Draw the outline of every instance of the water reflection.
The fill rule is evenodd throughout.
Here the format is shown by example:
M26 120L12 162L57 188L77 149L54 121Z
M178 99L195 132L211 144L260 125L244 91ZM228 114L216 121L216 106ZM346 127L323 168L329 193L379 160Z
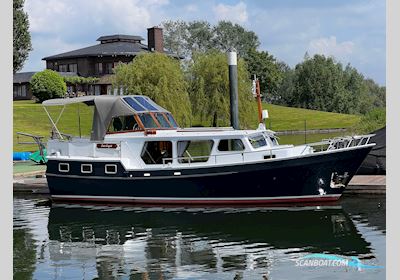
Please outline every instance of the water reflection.
M133 207L69 205L57 204L50 207L35 207L32 200L14 202L14 210L18 206L18 212L14 211L14 247L14 255L26 255L28 260L25 264L20 258L13 266L24 269L33 279L177 279L256 279L262 279L262 275L267 275L269 279L308 279L314 277L318 279L330 279L332 270L319 270L309 274L310 270L301 270L294 266L294 260L307 253L323 253L352 256L377 264L384 265L379 257L385 245L385 200L375 199L356 199L342 200L342 205L320 207L270 208L261 207L247 208L149 208ZM352 279L378 279L384 276L384 272L375 271L370 274L350 274L343 269L334 271ZM25 225L23 234L17 224ZM381 249L375 251L376 244ZM18 237L24 235L24 240Z
M48 229L50 240L59 241L51 244L50 258L55 260L79 258L95 258L99 277L103 278L124 274L145 276L149 273L168 278L196 271L206 271L214 273L221 271L259 269L268 270L272 258L271 252L282 250L287 254L291 251L300 252L321 252L345 255L367 255L371 253L368 242L364 240L349 217L340 206L328 207L317 209L313 207L305 207L298 209L273 209L264 208L242 209L191 209L175 208L162 211L158 208L76 207L58 205L50 209Z

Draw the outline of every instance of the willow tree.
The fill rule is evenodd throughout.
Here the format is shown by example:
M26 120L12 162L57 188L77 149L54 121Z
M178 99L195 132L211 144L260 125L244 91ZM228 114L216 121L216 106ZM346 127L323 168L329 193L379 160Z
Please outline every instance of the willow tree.
M191 109L190 102L187 90L187 84L182 70L180 66L179 61L164 54L158 53L148 53L138 55L130 64L119 64L115 69L115 74L113 86L122 90L124 95L134 94L145 95L149 97L161 106L167 109L173 114L180 126L188 126L191 122Z
M189 69L190 83L190 98L192 106L196 119L209 121L212 126L230 126L230 106L229 83L229 74L226 54L218 51L212 51L204 54L195 54L193 58L193 63ZM251 91L251 80L244 61L240 58L238 61L238 81L239 103L239 117L241 127L249 127L251 118L249 115L253 113L256 114L252 109L254 100Z

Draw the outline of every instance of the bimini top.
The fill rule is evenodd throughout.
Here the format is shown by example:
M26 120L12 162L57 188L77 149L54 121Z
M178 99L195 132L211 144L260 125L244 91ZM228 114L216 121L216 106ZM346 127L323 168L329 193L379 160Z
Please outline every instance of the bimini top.
M103 140L109 124L114 117L125 116L147 113L171 113L157 104L148 97L139 95L128 95L126 96L88 96L72 98L63 98L46 100L41 104L44 106L63 106L76 103L84 103L89 106L95 106L91 135L91 140L95 141L98 140Z

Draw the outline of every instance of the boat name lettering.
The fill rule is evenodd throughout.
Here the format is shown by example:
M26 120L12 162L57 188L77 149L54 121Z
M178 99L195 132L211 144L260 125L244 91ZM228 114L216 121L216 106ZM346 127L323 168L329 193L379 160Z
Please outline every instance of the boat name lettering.
M119 146L117 144L111 143L99 143L101 144L97 144L97 148L104 148L115 149Z

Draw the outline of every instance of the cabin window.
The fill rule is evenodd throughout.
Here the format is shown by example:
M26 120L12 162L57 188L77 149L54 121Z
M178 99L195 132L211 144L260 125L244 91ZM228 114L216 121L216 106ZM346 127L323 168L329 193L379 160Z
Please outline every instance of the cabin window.
M131 116L126 116L114 117L112 120L108 129L108 132L130 131L142 130L133 115L129 115Z
M108 174L116 174L117 172L117 165L115 164L106 164L105 167L105 173Z
M243 151L245 148L243 144L242 140L238 139L221 139L218 145L218 150L221 151Z
M178 125L170 113L167 113L165 114L172 126L176 128L177 126L178 128Z
M144 143L143 149L141 155L142 160L147 164L158 164L171 163L172 161L172 142L168 141L148 141Z
M59 172L65 172L63 173L69 172L70 168L69 167L69 163L59 163Z
M207 162L211 153L214 141L210 140L192 140L188 141L177 141L177 147L178 159L179 163L205 162Z
M154 113L154 115L158 122L162 128L171 128L171 127L168 122L163 115L164 114L158 113Z
M81 164L81 173L92 173L92 164Z
M253 148L259 148L267 145L267 143L263 135L259 135L255 136L249 137L249 140Z
M158 127L152 116L149 114L139 114L139 117L143 124L145 128L158 128Z

